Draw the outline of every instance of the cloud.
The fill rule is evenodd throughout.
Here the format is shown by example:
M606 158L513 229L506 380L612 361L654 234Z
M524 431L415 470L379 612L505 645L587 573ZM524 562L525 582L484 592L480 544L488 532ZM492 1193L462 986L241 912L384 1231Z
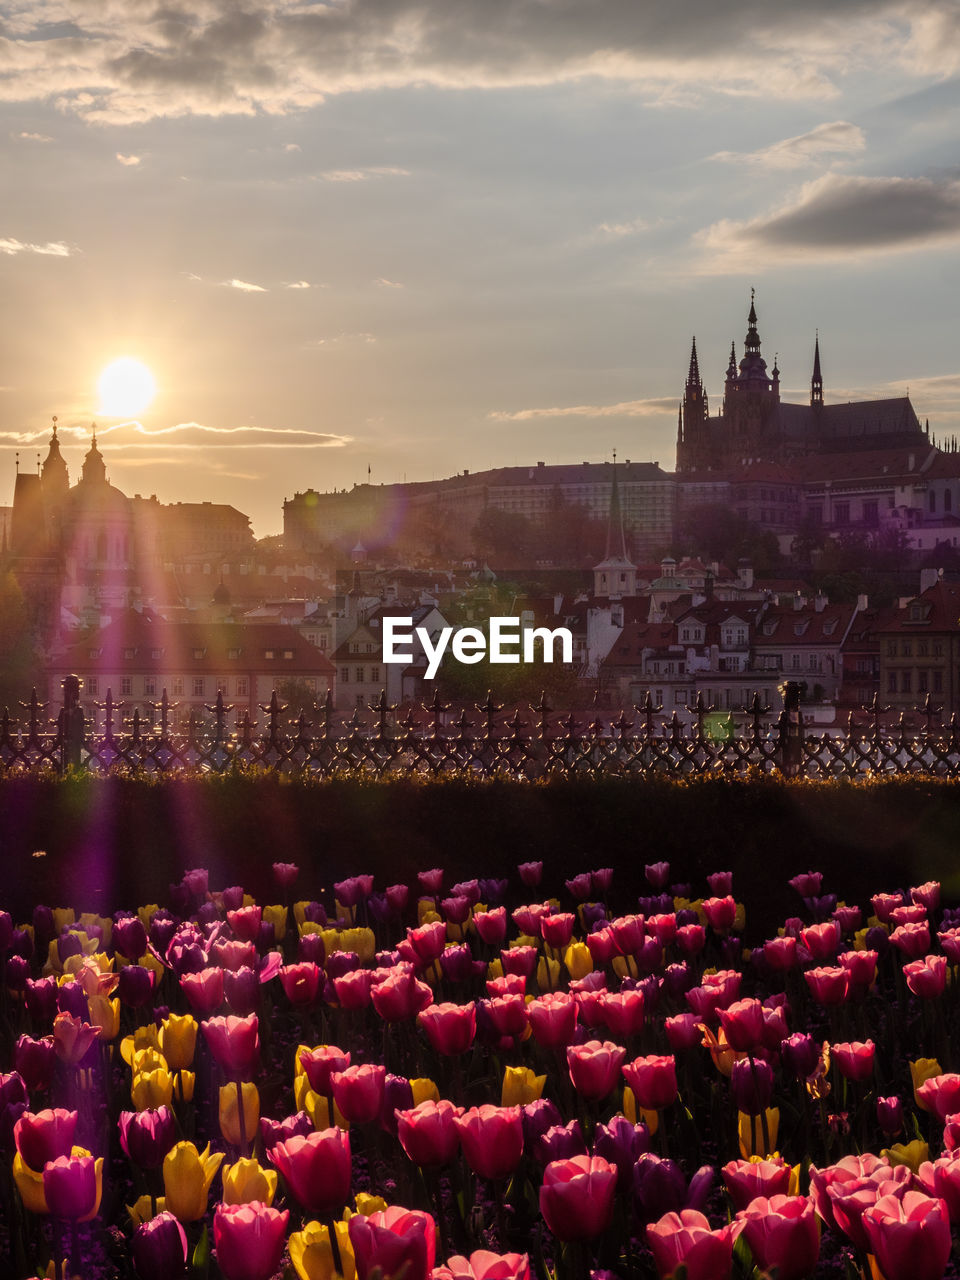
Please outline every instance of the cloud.
M859 126L842 120L819 125L809 132L784 139L754 152L719 151L709 158L719 161L742 163L776 169L788 169L804 167L832 157L850 157L863 152L866 145L865 134Z
M374 166L351 169L336 169L321 171L318 177L324 181L338 183L353 183L365 181L373 177L388 176L410 176L410 170L395 166Z
M0 238L0 254L14 256L23 253L57 257L69 257L75 250L63 242L47 242L42 244L38 243L24 242L14 238Z
M127 155L117 152L116 157L117 161L122 165L130 167L141 165L141 157L131 154Z
M286 283L284 287L288 289L299 290L310 289L312 286L310 282L303 280L300 280Z
M50 143L54 141L52 137L41 133L25 131L22 131L16 136L22 140L43 143Z
M265 287L236 278L231 279L221 282L223 286L231 288L248 293L257 293L269 291Z
M299 144L290 142L283 145L283 151L290 153L300 152L301 148Z
M924 75L948 75L959 60L954 0L930 0L911 6L900 0L807 0L758 6L755 0L679 0L672 5L640 4L633 0L413 0L342 0L324 4L292 0L261 0L244 8L232 0L197 0L192 6L159 6L150 0L20 0L6 9L1 48L6 75L0 85L0 98L11 102L50 101L61 110L96 122L120 124L187 115L281 115L301 112L334 94L420 85L459 90L548 85L594 79L622 84L655 106L674 110L709 92L784 99L824 99L837 95L836 81L852 68L906 67Z
M639 234L650 230L662 224L663 219L650 220L639 218L620 222L603 222L597 226L596 231L605 237L616 238L621 238Z
M335 335L318 338L312 345L321 346L329 346L352 342L360 342L370 344L377 342L376 336L369 332L342 332Z
M588 418L657 416L667 412L675 412L677 404L676 397L629 401L606 405L584 405L542 408L530 408L513 411L493 411L488 414L488 418L498 421L527 421L546 418L584 417Z
M149 428L136 421L97 427L98 446L105 452L122 452L128 450L208 450L214 448L262 448L311 449L323 447L341 447L350 441L348 436L319 433L304 429L262 426L215 427L195 422L185 422L166 427ZM45 427L37 430L15 431L0 431L0 442L8 447L25 446L49 439L49 429ZM61 421L58 425L58 433L63 444L89 445L90 433L89 424L66 425Z
M757 255L774 253L779 261L823 261L921 249L960 242L960 181L945 179L852 176L830 173L804 185L782 206L749 221L720 220L695 235L695 242L705 255L700 269L706 272L738 272L757 260Z
M374 284L382 288L397 289L404 289L404 283L393 281L385 277L379 277L374 280Z

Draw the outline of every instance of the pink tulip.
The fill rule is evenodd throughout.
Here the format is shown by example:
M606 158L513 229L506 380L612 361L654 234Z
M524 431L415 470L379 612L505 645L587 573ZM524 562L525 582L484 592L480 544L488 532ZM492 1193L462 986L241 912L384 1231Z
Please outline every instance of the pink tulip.
M358 968L339 975L332 980L337 1001L343 1009L353 1009L366 1008L371 1002L372 970Z
M97 1211L97 1191L96 1162L92 1156L60 1156L43 1167L43 1193L50 1213L53 1217L75 1220L86 1218Z
M810 1193L817 1213L829 1227L837 1227L833 1213L830 1190L843 1184L852 1184L867 1178L892 1176L889 1164L870 1153L859 1156L846 1156L833 1164L820 1169L813 1165L809 1167Z
M761 1002L755 999L745 999L734 1002L725 1009L719 1010L719 1018L729 1046L737 1052L753 1052L762 1045L764 1031L763 1008Z
M523 1150L523 1134L521 1109L517 1107L497 1107L490 1104L471 1108L455 1118L464 1155L468 1164L479 1176L493 1180L504 1178L518 1166Z
M825 1005L836 1005L842 1003L846 998L849 986L850 976L846 968L840 967L821 967L808 970L803 974L812 996L819 1003Z
M42 1173L45 1165L61 1157L70 1157L79 1116L78 1112L59 1108L40 1111L36 1113L26 1112L20 1116L14 1127L14 1142L23 1162L36 1173Z
M481 940L489 945L498 946L505 940L507 929L506 908L501 906L486 912L478 912L474 914L473 921Z
M445 1099L438 1102L428 1099L412 1109L396 1111L397 1136L408 1157L419 1167L439 1167L449 1164L455 1156L460 1144L459 1132L456 1123L457 1116L463 1116L463 1110Z
M568 992L551 992L527 1004L526 1009L533 1035L539 1044L546 1048L556 1048L568 1045L573 1039L576 1030L578 1010L577 1001Z
M217 1265L226 1280L269 1280L277 1270L284 1250L289 1212L276 1209L256 1201L239 1204L218 1204L214 1216L213 1231Z
M736 904L731 894L723 897L713 897L705 899L702 904L703 910L709 925L718 932L726 932L731 928L735 920Z
M937 955L928 955L923 958L904 965L903 972L909 989L917 996L926 999L936 998L944 993L946 981L947 957Z
M195 973L185 973L180 976L180 986L194 1014L204 1015L212 1013L222 1005L224 997L224 974L221 968L207 968Z
M473 1002L463 1005L446 1002L432 1005L420 1012L417 1019L435 1051L445 1056L454 1056L466 1052L473 1043L476 1032L476 1007Z
M901 1198L895 1195L885 1196L864 1212L862 1222L871 1247L886 1280L941 1280L951 1253L951 1239L948 1212L943 1200L929 1197L917 1191L909 1191Z
M561 1241L593 1240L608 1229L612 1220L617 1179L617 1168L600 1157L578 1155L567 1159L556 1160L546 1166L539 1195L540 1210L549 1229Z
M434 1268L433 1280L532 1280L528 1255L514 1253L499 1255L486 1250L476 1250L469 1258L459 1255L449 1258L444 1266Z
M895 1195L901 1198L913 1184L909 1168L901 1165L894 1168L878 1169L869 1177L828 1185L827 1191L835 1224L850 1240L855 1246L865 1252L871 1252L862 1219L864 1212L875 1205L879 1199L887 1195Z
M890 935L890 943L911 959L918 959L929 951L930 943L930 932L929 925L925 923L911 923L898 926Z
M685 1209L679 1212L669 1212L647 1228L647 1238L661 1280L674 1276L680 1267L684 1267L687 1280L726 1280L730 1276L734 1243L739 1230L738 1224L730 1224L716 1231L711 1230L708 1219L697 1210Z
M672 1055L650 1055L637 1058L622 1068L624 1078L631 1089L638 1105L645 1110L660 1110L672 1104L677 1096L676 1063Z
M839 925L835 921L832 920L809 926L801 930L800 941L814 960L820 962L829 960L836 956L841 940L841 933Z
M237 939L247 942L255 942L259 935L262 918L262 907L254 904L233 910L228 910L226 914L227 920Z
M349 1220L348 1227L356 1264L357 1280L366 1280L374 1276L403 1276L405 1280L430 1280L435 1258L435 1221L429 1214L391 1205L387 1210L368 1215L356 1214Z
M861 1082L870 1078L873 1073L875 1046L872 1040L864 1042L836 1043L831 1046L831 1059L836 1062L840 1073L849 1080Z
M763 944L763 958L772 970L779 972L787 971L797 965L797 939L789 935L784 936L771 939Z
M332 1091L330 1080L332 1073L343 1071L350 1065L351 1057L349 1051L345 1052L332 1045L319 1045L312 1049L302 1048L299 1053L299 1061L308 1079L311 1089L324 1096L330 1095Z
M313 1003L317 999L322 973L317 963L302 962L282 967L279 971L280 983L288 1000L295 1006L305 1006Z
M671 1048L674 1052L691 1049L701 1043L702 1034L700 1021L694 1013L682 1013L671 1017L666 1018L664 1022L665 1031Z
M556 949L566 948L571 939L575 922L575 916L571 913L558 913L554 915L542 917L540 922L542 939L550 946Z
M543 861L528 861L518 865L518 873L523 884L528 888L534 888L540 884L542 877L543 865Z
M757 1197L769 1197L788 1193L791 1171L789 1164L780 1157L772 1157L762 1160L738 1160L727 1163L721 1170L724 1184L732 1200L735 1211L743 1210Z
M383 1099L386 1072L384 1066L373 1064L352 1065L339 1072L331 1073L330 1082L335 1103L344 1117L352 1123L369 1123L380 1115Z
M283 1176L292 1195L306 1211L324 1219L340 1213L350 1195L352 1173L349 1134L336 1126L304 1136L297 1135L273 1146L269 1153L270 1159Z
M382 982L374 984L371 989L371 1001L378 1015L388 1022L396 1022L405 1021L412 1018L433 1002L433 993L430 987L425 983L418 981L413 972L398 969Z
M259 1023L255 1013L244 1017L229 1016L208 1018L202 1025L207 1042L213 1056L226 1075L235 1078L251 1075L259 1062Z
M800 1280L813 1270L819 1255L819 1233L813 1203L807 1197L776 1195L770 1198L757 1197L738 1217L756 1263L763 1271L776 1267L778 1280Z
M599 993L599 1005L605 1023L613 1034L624 1039L631 1035L637 1034L642 1030L644 1019L644 994L642 990L629 989L617 993L609 992Z
M594 1040L580 1045L570 1045L567 1049L567 1060L570 1077L577 1091L587 1099L600 1101L607 1097L616 1084L627 1052L624 1048L611 1042L602 1042Z
M941 1122L945 1122L947 1117L960 1111L960 1073L946 1073L924 1081L916 1090L917 1099L934 1113Z

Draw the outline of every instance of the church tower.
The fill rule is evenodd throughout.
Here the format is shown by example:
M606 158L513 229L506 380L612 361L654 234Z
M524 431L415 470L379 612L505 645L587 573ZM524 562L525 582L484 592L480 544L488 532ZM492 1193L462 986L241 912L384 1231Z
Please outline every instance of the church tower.
M728 368L723 409L723 454L731 465L741 465L755 458L769 458L782 452L779 434L779 369L775 367L770 374L762 356L755 301L755 291L751 288L751 304L748 316L748 329L744 342L744 354L733 377L734 352L731 350L731 364Z
M106 472L104 459L97 445L96 436L96 426L95 422L92 426L92 438L90 448L84 459L82 466L81 482L85 484L106 484Z
M707 469L714 463L709 423L708 400L700 374L695 336L692 343L688 374L679 416L677 450L677 469L684 471Z
M41 488L45 523L49 545L54 548L59 548L62 525L63 506L69 492L69 479L67 467L61 452L58 437L58 419L54 415L52 433L46 457L41 465Z
M810 403L813 408L823 408L823 383L821 371L818 330L815 339L815 348L813 370L811 381L811 392Z
M616 454L614 453L613 470L608 517L607 538L604 558L594 569L594 594L599 598L619 598L636 595L637 579L637 568L627 556L616 468Z

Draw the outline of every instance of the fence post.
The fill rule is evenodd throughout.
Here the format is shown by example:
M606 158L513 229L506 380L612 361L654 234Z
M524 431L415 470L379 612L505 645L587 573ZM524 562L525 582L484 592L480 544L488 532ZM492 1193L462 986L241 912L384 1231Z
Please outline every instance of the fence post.
M61 754L61 765L63 769L80 766L85 734L85 716L79 701L81 682L77 675L68 675L62 680L63 698L63 708Z
M798 776L802 772L803 749L803 724L800 709L800 684L795 681L786 681L782 687L784 706L780 719L780 767L783 774L788 777Z

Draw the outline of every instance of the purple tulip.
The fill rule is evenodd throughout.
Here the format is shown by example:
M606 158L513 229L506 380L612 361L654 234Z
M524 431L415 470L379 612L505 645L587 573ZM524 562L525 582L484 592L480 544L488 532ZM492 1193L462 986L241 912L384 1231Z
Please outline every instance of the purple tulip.
M328 978L332 980L355 970L360 967L359 957L354 952L334 951L326 960L326 973Z
M132 962L139 960L145 953L147 946L147 932L139 916L129 915L114 920L112 938L114 950L119 952L123 957Z
M130 964L120 970L117 988L117 994L123 1004L133 1008L144 1007L152 998L155 984L155 974L153 970L137 965Z
M523 1106L521 1115L523 1130L524 1149L531 1149L545 1132L555 1126L562 1125L563 1121L562 1116L555 1103L548 1099L541 1098Z
M298 1135L306 1137L314 1131L314 1125L307 1112L298 1112L279 1121L263 1117L260 1121L260 1128L264 1146L268 1153L273 1146L285 1142L290 1138Z
M29 1100L25 1082L18 1072L14 1071L6 1074L0 1074L0 1151L9 1154L14 1150L14 1127L22 1115L28 1110Z
M224 995L230 1006L231 1012L240 1017L245 1017L255 1012L259 1005L260 993L260 983L257 971L251 967L245 966L234 972L224 970Z
M170 1280L184 1276L186 1272L187 1248L187 1239L184 1229L172 1213L164 1212L136 1228L132 1242L132 1251L134 1263L139 1280Z
M80 983L74 981L65 983L59 987L57 994L57 1004L59 1011L69 1013L83 1021L89 1021L89 1007L86 993Z
M797 1032L781 1042L780 1048L781 1060L785 1072L800 1080L804 1080L813 1072L820 1055L819 1047L809 1033Z
M164 1106L158 1109L135 1112L122 1112L119 1118L120 1138L123 1149L134 1165L149 1169L160 1168L166 1155L178 1140L178 1128L175 1116L170 1107Z
M35 1039L23 1034L17 1041L14 1052L14 1068L21 1075L29 1091L44 1091L49 1088L52 1082L56 1059L54 1044L52 1036Z
M593 1154L606 1160L618 1169L618 1190L627 1191L632 1187L635 1165L640 1156L649 1150L650 1134L645 1124L633 1125L624 1115L615 1115L607 1125L598 1125L594 1133L593 1144Z
M554 1125L541 1134L534 1145L533 1152L537 1161L544 1167L554 1161L587 1154L585 1140L578 1120L574 1119L565 1124Z
M30 975L30 966L28 961L22 956L18 954L11 954L7 959L4 966L4 983L10 990L22 992Z
M397 1130L396 1110L412 1110L414 1106L413 1092L409 1081L406 1077L389 1074L385 1078L380 1118L381 1128L396 1136Z
M730 1079L732 1096L738 1111L754 1116L762 1114L770 1104L773 1091L773 1070L769 1063L761 1059L743 1059L734 1062Z
M57 997L58 991L56 978L52 975L45 978L27 980L25 994L26 1009L31 1016L41 1023L50 1024L56 1015L57 1009Z

